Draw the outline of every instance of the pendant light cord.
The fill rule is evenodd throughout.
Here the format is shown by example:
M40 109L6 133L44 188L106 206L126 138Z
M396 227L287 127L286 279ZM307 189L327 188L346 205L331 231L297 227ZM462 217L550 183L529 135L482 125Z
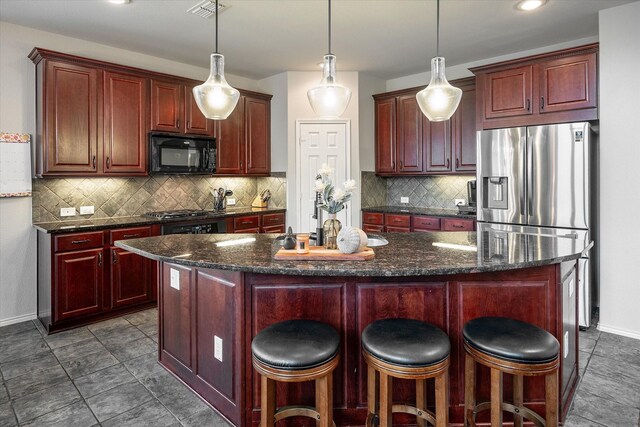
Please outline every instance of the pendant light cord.
M437 48L436 57L439 57L439 44L440 26L439 18L440 16L440 0L437 0Z
M328 0L328 54L332 54L331 51L331 0Z
M218 4L218 0L215 0L215 54L219 53L218 50L218 19L219 11Z

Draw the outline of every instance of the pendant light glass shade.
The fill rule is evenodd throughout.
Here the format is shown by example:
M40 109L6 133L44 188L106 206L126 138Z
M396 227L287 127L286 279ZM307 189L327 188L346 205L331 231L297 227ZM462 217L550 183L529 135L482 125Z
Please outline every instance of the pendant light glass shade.
M428 86L416 95L417 101L421 110L430 121L442 121L450 119L458 107L462 96L462 90L451 85L447 80L445 74L445 57L436 57L431 60L431 80Z
M240 95L239 91L228 84L224 76L224 56L214 52L211 56L210 74L207 80L202 84L193 88L193 94L198 107L205 117L209 119L220 120L226 119L231 113L237 105Z
M349 103L351 96L351 90L342 85L338 84L336 80L336 57L332 54L328 54L324 56L323 69L323 76L319 84L308 90L307 95L312 108L317 116L321 118L332 119L340 117L346 109Z

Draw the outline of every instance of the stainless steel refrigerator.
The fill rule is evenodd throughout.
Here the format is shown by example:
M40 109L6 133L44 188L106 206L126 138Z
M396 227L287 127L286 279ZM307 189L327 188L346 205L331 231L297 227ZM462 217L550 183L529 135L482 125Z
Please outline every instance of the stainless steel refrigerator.
M596 143L595 134L587 122L478 131L477 137L477 189L479 230L491 228L543 235L591 241L595 240L596 206L597 199L595 189L597 182ZM594 270L596 249L591 249L588 255L579 260L579 322L582 327L590 326L592 308L597 302L597 287Z

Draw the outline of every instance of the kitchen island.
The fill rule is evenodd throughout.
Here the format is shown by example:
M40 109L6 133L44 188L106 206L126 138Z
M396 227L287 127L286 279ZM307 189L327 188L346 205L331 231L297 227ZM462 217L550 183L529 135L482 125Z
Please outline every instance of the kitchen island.
M334 417L337 425L364 425L366 417L366 369L360 349L360 333L370 323L380 318L403 317L423 320L442 328L451 339L450 396L450 419L452 424L462 425L464 394L464 354L461 331L465 322L480 316L504 316L526 321L548 330L561 344L560 412L562 419L568 410L578 379L577 312L577 260L586 248L578 240L490 230L482 232L392 233L383 235L390 244L375 248L375 258L368 261L275 261L272 255L279 249L272 235L174 235L119 241L116 246L159 261L159 358L162 363L237 426L257 426L259 419L259 375L252 370L250 345L252 338L266 326L285 319L304 318L326 322L335 328L341 335L341 361L334 374ZM314 404L313 383L278 385L279 404ZM543 411L544 385L542 378L528 378L525 382L525 403L538 411ZM411 401L416 388L411 382L395 381L394 401ZM488 396L488 371L480 370L478 377L480 396ZM415 418L398 415L393 425L415 424ZM506 379L505 397L511 394L511 380ZM428 401L434 403L432 387Z

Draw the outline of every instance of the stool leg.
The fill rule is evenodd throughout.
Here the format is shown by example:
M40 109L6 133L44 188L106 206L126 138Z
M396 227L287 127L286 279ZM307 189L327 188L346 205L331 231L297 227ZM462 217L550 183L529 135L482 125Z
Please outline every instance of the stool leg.
M558 424L558 408L559 404L558 393L558 371L557 369L545 376L545 392L546 400L545 404L546 408L546 412L545 427L556 427Z
M380 422L379 427L392 427L392 388L393 378L384 373L380 371L380 405L379 414Z
M436 412L436 427L448 427L448 405L449 401L448 390L448 369L440 375L435 378Z
M416 382L416 407L420 410L425 411L427 408L426 383L426 380L422 379L418 379ZM426 427L427 425L426 420L420 417L417 417L417 427Z
M368 412L372 416L377 413L376 409L376 405L378 401L378 397L377 392L378 388L376 376L376 370L372 367L368 365L367 392Z
M464 425L466 427L470 425L473 416L473 412L476 404L475 395L475 376L476 362L469 354L465 353L465 402Z
M513 375L513 402L514 406L519 407L523 407L523 376L519 375ZM514 413L514 427L523 427L523 417Z
M320 420L315 424L320 427L331 427L333 420L332 418L333 412L332 379L333 380L332 372L322 377L315 380L316 390L315 389L316 397L316 409L320 415Z
M276 407L276 385L275 381L270 379L263 375L261 378L261 412L260 425L261 427L274 426L274 418Z
M491 427L502 427L502 410L501 406L503 398L503 383L502 385L503 376L502 372L496 369L491 369Z

